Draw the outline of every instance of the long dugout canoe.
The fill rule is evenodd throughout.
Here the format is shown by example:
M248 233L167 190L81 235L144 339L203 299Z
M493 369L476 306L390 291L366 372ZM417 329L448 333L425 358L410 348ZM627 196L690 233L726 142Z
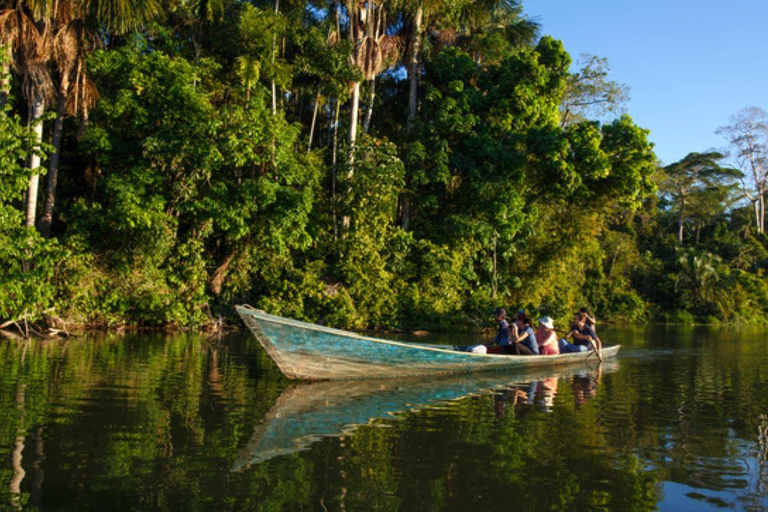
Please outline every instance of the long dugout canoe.
M552 356L522 356L483 354L456 351L448 346L400 342L364 336L350 332L272 315L248 306L236 306L237 311L253 334L286 377L301 380L337 380L383 378L511 369L524 369L582 364L591 359L598 361L593 351ZM604 359L616 356L621 346L603 347L602 355Z

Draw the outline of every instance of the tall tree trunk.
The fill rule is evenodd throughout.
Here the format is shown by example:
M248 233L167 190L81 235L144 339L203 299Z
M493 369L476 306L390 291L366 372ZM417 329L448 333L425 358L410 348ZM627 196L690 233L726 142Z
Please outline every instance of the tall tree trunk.
M11 54L10 49L0 45L0 51L5 55L0 55L0 112L2 112L6 104L8 103L10 95L10 76Z
M370 81L371 83L369 102L367 107L366 116L363 125L363 133L368 133L370 126L373 112L374 108L375 95L375 86L376 82L375 77Z
M350 123L349 142L350 146L349 151L349 161L350 167L348 172L351 178L353 171L355 145L357 137L357 132L359 120L360 87L361 83L356 81L353 86L352 95L351 108Z
M277 97L276 84L274 78L271 81L272 108L272 114L276 116L277 104ZM273 33L272 48L272 59L273 68L275 63L277 50L277 35ZM279 0L275 0L275 4L274 11L276 14L279 13Z
M308 152L312 151L311 150L315 128L320 101L320 89L318 86L318 90L315 99L313 114L310 131L308 145Z
M408 68L409 86L409 113L407 126L409 130L413 127L417 113L418 84L419 72L419 61L421 44L423 29L423 5L420 1L414 17L414 31Z
M683 242L684 231L685 211L685 203L684 200L681 204L681 208L680 212L678 232L678 241L681 245Z
M492 259L492 272L493 270L492 279L492 298L496 299L497 293L498 284L497 267L497 240L494 236L494 243Z
M50 159L47 180L47 186L43 211L39 224L39 228L44 237L49 238L52 223L55 204L59 165L63 132L63 126L66 113L66 106L69 93L69 79L65 73L60 85L55 123L53 128L52 143L54 147L54 151Z
M761 188L759 196L759 233L765 233L765 190Z
M349 140L349 148L348 163L347 178L351 178L354 174L354 169L357 133L359 117L360 82L356 82L353 87L351 109ZM351 225L351 221L350 216L346 215L342 217L342 229L345 231L349 229Z
M420 1L413 19L414 27L413 37L407 70L409 81L409 112L407 122L407 130L410 134L414 126L417 117L418 107L419 60L423 35L423 2ZM401 227L407 231L410 226L411 214L410 210L411 206L407 191L399 195L399 209L401 220Z
M401 226L403 230L408 231L410 224L410 211L411 205L407 193L400 194L400 202Z
M338 223L336 207L336 193L337 171L337 164L338 132L340 113L341 100L337 96L336 101L333 135L332 156L331 194L332 202L333 228L334 234L334 239L338 240Z
M40 176L38 171L41 160L39 155L32 153L29 158L29 167L31 174L26 200L26 215L25 226L29 228L34 227L36 220L39 180ZM35 134L35 138L38 145L42 143L43 125L41 118L44 114L45 104L43 97L39 94L35 94L29 108L29 121Z

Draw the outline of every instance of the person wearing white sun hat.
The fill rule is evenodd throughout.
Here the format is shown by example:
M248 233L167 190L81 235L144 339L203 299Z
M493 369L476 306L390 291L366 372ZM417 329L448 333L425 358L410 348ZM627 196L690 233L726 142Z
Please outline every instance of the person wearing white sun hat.
M554 330L554 322L550 317L545 316L538 319L538 331L535 333L540 355L559 355L560 352L557 335Z

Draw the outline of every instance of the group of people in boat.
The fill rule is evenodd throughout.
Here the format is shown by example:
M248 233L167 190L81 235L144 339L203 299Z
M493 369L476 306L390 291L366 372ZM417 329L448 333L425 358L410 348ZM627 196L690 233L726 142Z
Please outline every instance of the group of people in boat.
M498 330L496 336L490 345L479 345L467 347L457 347L457 349L483 353L515 355L558 355L563 353L582 352L594 350L599 354L602 348L602 343L595 331L595 320L586 308L582 308L573 316L573 322L564 337L559 337L554 325L554 321L548 316L544 316L538 319L535 331L532 318L522 310L518 311L514 320L511 324L504 308L498 308L495 312L495 318L498 323Z

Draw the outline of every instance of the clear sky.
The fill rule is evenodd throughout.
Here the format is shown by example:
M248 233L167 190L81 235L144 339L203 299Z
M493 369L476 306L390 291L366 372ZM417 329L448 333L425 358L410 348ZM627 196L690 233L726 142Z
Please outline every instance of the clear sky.
M638 124L651 130L651 139L656 145L656 153L665 165L678 160L690 152L725 147L723 139L714 133L717 127L727 124L729 117L748 105L768 109L768 0L525 0L525 12L542 24L542 33L560 39L574 59L583 52L609 58L612 79L629 85L631 100L627 109Z

